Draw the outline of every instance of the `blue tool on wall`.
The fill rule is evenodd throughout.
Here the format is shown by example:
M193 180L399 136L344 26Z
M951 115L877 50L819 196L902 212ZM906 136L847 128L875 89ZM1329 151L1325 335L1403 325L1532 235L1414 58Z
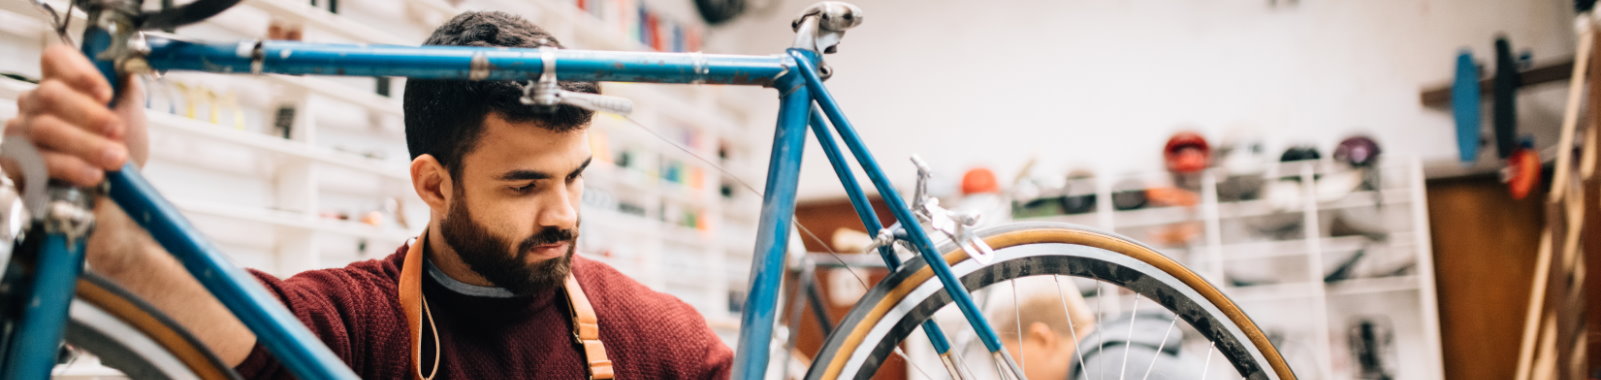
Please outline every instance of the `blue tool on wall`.
M1464 163L1470 163L1476 160L1481 139L1480 84L1480 74L1471 52L1464 49L1457 56L1455 76L1451 91L1451 106L1456 127L1457 142L1460 161Z
M1518 59L1513 56L1508 39L1504 36L1498 36L1495 41L1495 74L1492 84L1492 120L1496 146L1497 158L1506 159L1518 148L1516 100L1517 90L1521 83L1520 66Z

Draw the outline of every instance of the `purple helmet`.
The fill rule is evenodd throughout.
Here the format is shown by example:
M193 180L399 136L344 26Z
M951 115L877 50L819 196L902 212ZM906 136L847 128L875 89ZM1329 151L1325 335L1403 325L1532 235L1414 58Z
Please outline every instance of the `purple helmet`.
M1333 154L1336 161L1345 163L1355 167L1368 167L1375 164L1381 151L1377 143L1367 136L1358 135L1344 139L1338 145Z

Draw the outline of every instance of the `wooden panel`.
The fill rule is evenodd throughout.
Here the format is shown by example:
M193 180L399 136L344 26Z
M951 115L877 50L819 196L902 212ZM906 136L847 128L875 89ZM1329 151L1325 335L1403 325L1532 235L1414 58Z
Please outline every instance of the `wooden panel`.
M1543 216L1538 195L1519 201L1512 200L1503 185L1492 176L1429 181L1427 185L1431 240L1434 249L1444 365L1447 379L1509 379L1514 377L1526 305L1533 274Z
M830 245L833 232L841 228L866 232L853 208L847 199L814 201L797 204L796 219L804 226L817 235L818 240L801 233L808 251L821 252L833 250L840 254L861 254L861 252L840 252ZM824 337L809 308L803 311L800 334L796 341L797 349L809 356L815 354L822 344ZM891 356L873 379L890 380L906 379L906 362L897 356ZM849 312L850 305L841 306L828 303L829 286L819 286L823 294L830 318L836 323ZM870 200L881 221L893 224L893 216L878 198ZM888 274L880 269L871 271L857 270L872 287ZM827 284L831 275L851 275L846 272L820 270L816 277L819 284Z
M1587 206L1582 239L1584 265L1586 274L1584 287L1585 297L1593 297L1601 294L1601 281L1594 281L1595 276L1601 273L1601 211L1601 189L1590 187L1586 193L1585 202ZM1586 298L1586 325L1580 328L1589 336L1587 351L1588 358L1601 358L1601 302L1589 302L1590 298ZM1601 368L1601 361L1586 363L1589 373L1594 373ZM1591 131L1595 131L1597 127L1592 127ZM1579 358L1581 362L1587 358Z

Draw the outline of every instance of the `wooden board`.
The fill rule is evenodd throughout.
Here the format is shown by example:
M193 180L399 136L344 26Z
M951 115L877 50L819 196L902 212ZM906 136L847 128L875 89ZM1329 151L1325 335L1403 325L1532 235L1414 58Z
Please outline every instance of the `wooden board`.
M1528 289L1533 278L1535 256L1543 223L1542 197L1531 197L1521 201L1513 201L1501 183L1491 175L1428 181L1427 186L1431 239L1434 250L1444 366L1447 379L1511 379L1515 373L1523 323L1522 309L1527 305Z

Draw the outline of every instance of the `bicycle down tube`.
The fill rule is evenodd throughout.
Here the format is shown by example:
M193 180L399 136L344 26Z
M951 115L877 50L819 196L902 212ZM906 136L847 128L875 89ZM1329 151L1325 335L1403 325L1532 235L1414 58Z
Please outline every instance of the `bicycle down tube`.
M705 54L557 50L555 74L563 80L669 83L702 83L773 86L779 89L782 101L764 197L747 306L742 315L734 378L754 378L765 373L784 256L793 215L796 184L813 105L818 105L911 237L911 241L932 268L992 353L1000 349L999 340L957 281L913 215L827 93L817 75L815 52L796 50L789 55L747 56ZM529 80L538 77L544 65L539 49L349 45L284 42L198 43L149 35L147 61L154 70L366 76L397 76L438 79ZM312 379L350 378L354 375L252 277L231 264L130 166L108 175L112 198L143 226L260 338L263 344L298 377ZM863 189L852 180L844 181L848 171L836 169L850 194L861 194ZM827 157L832 161L841 159L837 149Z

